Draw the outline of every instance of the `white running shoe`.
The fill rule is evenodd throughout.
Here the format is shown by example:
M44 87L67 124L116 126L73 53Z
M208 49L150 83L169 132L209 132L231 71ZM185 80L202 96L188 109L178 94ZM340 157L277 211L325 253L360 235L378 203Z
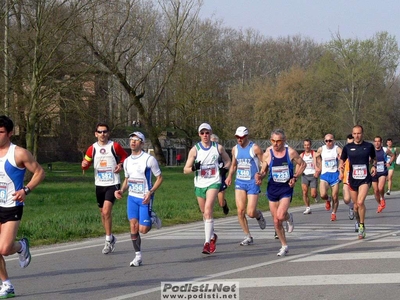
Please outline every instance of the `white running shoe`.
M248 245L252 245L253 243L253 238L251 237L245 237L245 239L239 244L242 246Z
M282 246L277 254L277 256L286 256L289 250L287 244L286 246Z
M162 226L161 218L160 220L154 211L152 211L151 214L152 225L155 225L157 229L160 229Z
M305 211L303 213L304 215L309 214L313 213L311 212L311 208L310 207L306 207Z
M117 239L113 234L111 241L105 241L105 245L102 251L103 254L108 254L115 251L115 244L117 240Z
M262 212L259 209L258 212L260 216L259 220L258 218L257 221L259 225L259 226L262 230L266 228L266 222L264 217L263 216Z
M142 264L142 260L141 256L137 256L133 259L134 260L130 262L130 266L133 267L137 267L141 265Z
M0 288L0 298L3 299L8 298L15 297L15 293L13 285L9 284L3 283L2 284Z
M19 259L19 263L21 268L25 268L29 265L31 260L31 256L29 248L29 242L27 238L22 238L20 241L22 248L23 249L21 253L18 253Z
M350 220L353 220L355 216L354 213L354 209L350 207L349 210L349 214L348 215Z
M358 232L359 228L359 224L356 220L355 227L355 232Z
M292 213L289 213L289 218L286 222L286 229L288 233L289 233L293 232L294 228L294 224L293 217Z
M390 195L391 194L391 190L389 188L386 193L386 195Z

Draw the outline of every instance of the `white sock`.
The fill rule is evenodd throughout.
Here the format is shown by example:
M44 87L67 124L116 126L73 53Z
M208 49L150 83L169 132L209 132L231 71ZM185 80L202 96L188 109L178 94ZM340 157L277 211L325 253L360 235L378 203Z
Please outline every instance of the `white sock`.
M135 257L141 258L141 251L137 251L139 252L135 252Z
M212 219L207 219L205 222L205 240L206 244L207 242L209 243L213 234L214 230L213 224L214 226L214 220Z
M112 239L112 234L110 235L106 235L106 241L109 241L109 243Z
M10 280L8 279L1 282L4 284L11 285L12 285Z

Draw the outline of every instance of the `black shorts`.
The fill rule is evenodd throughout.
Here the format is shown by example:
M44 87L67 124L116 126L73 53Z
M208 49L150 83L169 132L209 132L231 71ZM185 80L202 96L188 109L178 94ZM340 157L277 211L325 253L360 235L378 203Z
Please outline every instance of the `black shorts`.
M96 186L96 193L97 203L99 208L102 208L104 204L104 201L109 201L113 203L114 204L116 198L115 197L114 193L115 191L120 189L120 184L116 184L118 185L106 186Z
M18 221L22 219L23 211L23 205L19 205L21 206L9 207L0 207L0 224L3 224L9 221Z

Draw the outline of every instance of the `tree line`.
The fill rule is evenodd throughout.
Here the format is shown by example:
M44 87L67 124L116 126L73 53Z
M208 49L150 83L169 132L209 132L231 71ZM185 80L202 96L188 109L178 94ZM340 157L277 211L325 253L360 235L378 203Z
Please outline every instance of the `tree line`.
M93 140L94 125L101 120L109 123L116 133L126 134L138 120L152 145L159 163L166 163L158 137L164 130L174 131L190 147L197 138L197 125L208 121L221 139L232 139L235 128L241 125L248 127L253 138L262 139L268 138L271 130L277 127L284 128L289 139L320 139L327 133L333 133L337 139L344 139L355 123L364 125L367 140L377 135L399 139L399 96L400 84L397 71L400 54L396 38L387 32L379 32L367 39L343 39L338 31L327 43L318 43L301 35L273 38L262 35L254 29L236 30L222 25L221 20L199 18L202 7L202 0L2 0L0 30L2 54L0 64L3 75L0 79L0 110L14 119L18 127L19 142L36 155L41 141L49 136L58 138L71 148L82 152Z

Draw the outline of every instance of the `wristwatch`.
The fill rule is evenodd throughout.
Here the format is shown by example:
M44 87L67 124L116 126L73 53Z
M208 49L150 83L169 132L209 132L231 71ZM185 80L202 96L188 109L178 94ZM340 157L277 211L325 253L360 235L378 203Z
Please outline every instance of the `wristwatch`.
M26 195L28 195L31 191L29 187L28 186L24 186L23 189Z

